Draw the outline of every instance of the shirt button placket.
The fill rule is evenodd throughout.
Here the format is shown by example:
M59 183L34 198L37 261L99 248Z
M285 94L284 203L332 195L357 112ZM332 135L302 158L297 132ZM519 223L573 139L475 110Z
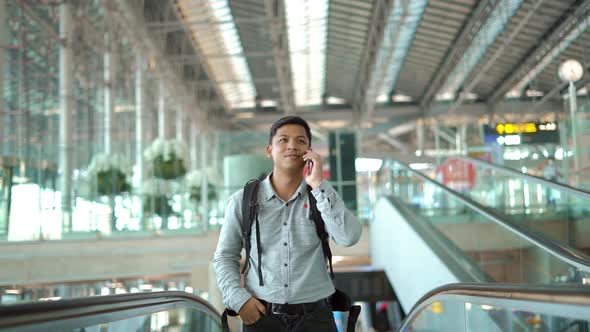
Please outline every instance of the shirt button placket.
M288 207L288 202L282 212L283 218L283 225L282 229L281 234L283 241L284 246L283 249L283 261L284 263L282 277L283 275L283 284L288 286L289 276L288 264L289 260L289 232L288 221L287 219L289 215L287 207ZM288 287L284 287L284 296L285 302L289 301L288 291Z

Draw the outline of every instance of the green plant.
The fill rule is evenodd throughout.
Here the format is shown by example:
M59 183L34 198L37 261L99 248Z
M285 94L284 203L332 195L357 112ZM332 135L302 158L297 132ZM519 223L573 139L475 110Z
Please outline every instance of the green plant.
M120 171L116 169L110 169L106 171L99 171L96 175L96 192L100 195L116 195L125 192L129 192L131 188L130 184L126 180L125 174Z
M152 167L153 176L157 178L169 180L174 179L181 177L185 175L187 171L184 165L183 159L179 158L174 154L172 153L166 161L162 155L161 155L154 158L153 162Z

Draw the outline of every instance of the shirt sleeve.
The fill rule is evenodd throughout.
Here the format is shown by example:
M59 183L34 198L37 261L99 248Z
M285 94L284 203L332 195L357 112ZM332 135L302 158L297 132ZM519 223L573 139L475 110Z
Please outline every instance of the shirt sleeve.
M325 179L317 188L312 190L312 194L316 199L317 203L317 207L320 212L325 224L326 229L336 244L343 246L351 246L357 243L360 237L362 231L362 227L357 219L346 207L343 201L334 188Z
M230 197L226 206L224 223L221 229L219 238L213 261L214 267L217 277L217 281L223 297L223 301L226 307L237 312L250 299L251 295L247 290L241 287L240 282L240 261L243 244L243 238L241 232L241 215L240 204L241 195L239 192Z

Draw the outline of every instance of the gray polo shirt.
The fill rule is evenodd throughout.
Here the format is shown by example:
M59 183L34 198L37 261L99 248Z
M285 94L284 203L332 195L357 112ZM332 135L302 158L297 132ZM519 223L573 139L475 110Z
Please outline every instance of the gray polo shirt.
M261 182L258 197L260 208L259 215L262 270L264 286L259 286L257 249L255 222L252 223L250 266L245 276L245 288L241 288L239 265L243 243L241 231L241 210L243 189L233 194L227 202L225 217L213 261L225 306L237 312L251 296L273 303L302 303L313 302L330 296L335 290L327 269L320 241L317 235L315 225L311 217L307 187L304 179L295 193L285 202L274 191L269 176ZM361 234L361 225L346 207L336 191L327 181L323 181L320 186L312 191L325 224L325 228L337 245L350 246L358 242Z

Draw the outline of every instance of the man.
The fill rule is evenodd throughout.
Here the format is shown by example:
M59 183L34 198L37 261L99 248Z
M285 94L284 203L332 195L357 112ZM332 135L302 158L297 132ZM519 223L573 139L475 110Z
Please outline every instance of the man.
M251 253L257 253L257 243L260 243L262 255L250 254L250 268L245 272L244 287L240 286L239 262L243 245L241 218L243 188L228 199L225 216L213 262L226 307L238 312L244 324L244 331L337 331L328 299L335 291L326 266L326 262L313 220L310 215L310 201L308 195L313 195L317 202L317 207L325 223L326 230L338 245L350 246L358 242L362 228L351 212L346 209L342 200L334 189L322 176L322 161L320 156L311 150L311 131L306 121L297 116L289 116L280 119L271 126L269 142L266 148L266 156L273 161L273 172L261 182L258 194L260 239L257 239L257 233L253 228L251 240ZM308 160L314 166L304 179L303 170ZM262 279L258 273L261 264ZM312 191L308 192L307 185L311 185Z

